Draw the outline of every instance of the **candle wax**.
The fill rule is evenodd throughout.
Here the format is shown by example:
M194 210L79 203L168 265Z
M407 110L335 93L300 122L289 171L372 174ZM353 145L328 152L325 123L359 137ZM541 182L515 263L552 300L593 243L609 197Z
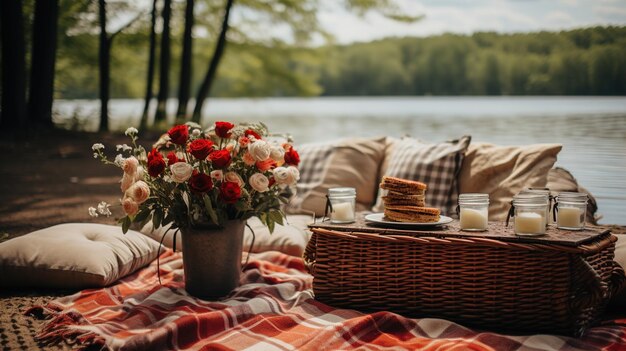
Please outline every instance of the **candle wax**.
M541 214L530 212L523 212L515 215L515 233L541 234L545 233L545 218Z
M460 229L466 229L483 230L487 229L487 211L482 211L474 209L468 208L461 208L460 213Z
M340 203L331 205L333 210L331 213L331 221L338 221L345 222L354 221L354 210L352 204L348 202Z
M582 213L581 209L572 207L559 207L557 214L557 227L580 228L582 225L582 220L581 222Z

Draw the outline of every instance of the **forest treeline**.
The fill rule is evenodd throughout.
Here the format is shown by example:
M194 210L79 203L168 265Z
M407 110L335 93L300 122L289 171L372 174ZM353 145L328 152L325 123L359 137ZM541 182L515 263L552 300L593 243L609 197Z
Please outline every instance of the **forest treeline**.
M588 28L557 32L544 32L517 34L504 34L485 32L468 35L446 34L421 38L410 37L386 39L340 46L300 47L285 44L265 45L232 41L225 52L211 95L221 97L399 95L626 95L626 27L609 26ZM92 34L82 33L80 35L64 37L57 59L56 99L93 98L98 97L97 66L97 43ZM141 98L145 89L147 39L145 31L121 33L111 58L111 97L116 98ZM173 39L172 44L171 97L176 97L176 79L180 65L176 62L183 43ZM194 66L203 67L211 58L211 52L198 50L193 56ZM196 73L192 78L194 86L201 82L202 76ZM198 46L208 39L195 38Z

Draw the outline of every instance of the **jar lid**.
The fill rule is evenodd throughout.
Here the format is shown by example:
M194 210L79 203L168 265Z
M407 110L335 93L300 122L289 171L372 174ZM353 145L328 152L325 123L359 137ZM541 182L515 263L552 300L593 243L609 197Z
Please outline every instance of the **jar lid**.
M356 191L355 188L351 187L338 187L336 188L329 188L328 191L329 196L352 196L356 195Z
M460 194L458 198L459 204L489 204L489 195L484 193L463 193L465 194Z
M565 201L587 201L589 196L585 193L577 192L560 192L557 197L557 202L558 200Z
M514 204L548 204L548 196L544 194L532 193L521 193L516 195L512 198Z

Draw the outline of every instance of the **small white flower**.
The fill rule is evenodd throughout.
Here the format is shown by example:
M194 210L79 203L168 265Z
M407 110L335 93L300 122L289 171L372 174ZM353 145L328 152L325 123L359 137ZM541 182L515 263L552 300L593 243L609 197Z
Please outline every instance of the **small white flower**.
M137 129L133 127L130 127L125 131L125 135L130 136L138 134L138 130Z
M100 156L96 153L93 154L94 158L98 158Z
M114 162L118 167L123 167L124 161L125 163L125 159L121 154L117 154L119 155L116 155Z
M103 150L106 147L103 144L99 143L95 143L94 145L93 143L92 150L95 151Z
M110 206L110 204L109 204L104 201L103 201L99 203L97 207L97 212L102 215L104 215L108 217L112 215L112 214L109 208Z
M192 136L196 138L200 137L202 133L201 130L197 129L194 129L192 132Z
M133 148L126 144L119 144L121 145L116 145L116 151L120 151L121 150L122 152L131 151L132 149Z
M92 207L89 207L88 211L90 216L96 218L94 217L98 217L98 214L96 208Z

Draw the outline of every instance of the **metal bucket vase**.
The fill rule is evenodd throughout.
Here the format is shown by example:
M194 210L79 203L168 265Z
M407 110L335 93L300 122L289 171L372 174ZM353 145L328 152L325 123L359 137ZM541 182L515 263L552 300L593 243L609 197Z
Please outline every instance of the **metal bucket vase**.
M246 221L238 220L229 220L221 227L205 225L182 229L183 259L185 282L185 289L190 295L200 298L209 300L224 297L239 285L241 268L243 236Z

